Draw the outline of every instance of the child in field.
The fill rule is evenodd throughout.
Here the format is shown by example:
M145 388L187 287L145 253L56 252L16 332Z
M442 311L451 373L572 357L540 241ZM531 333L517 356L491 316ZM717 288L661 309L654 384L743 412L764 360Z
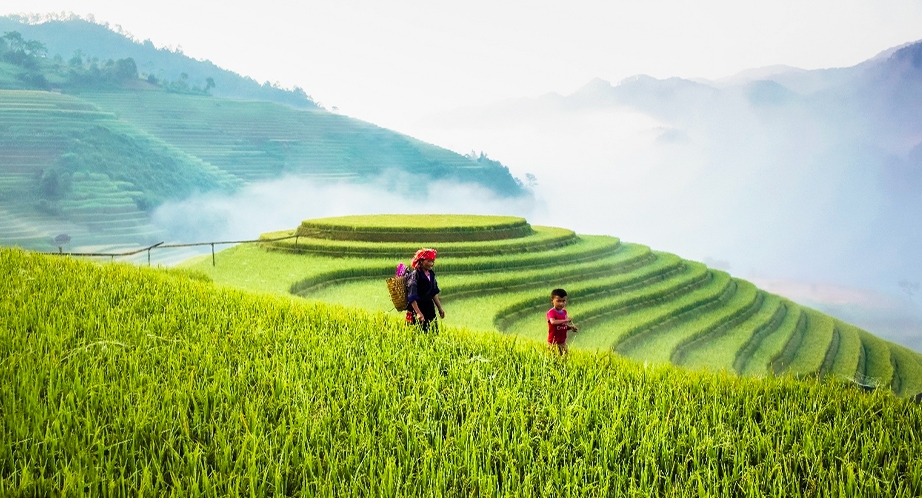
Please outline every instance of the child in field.
M548 311L546 316L548 324L548 338L549 348L561 355L565 355L569 352L566 343L567 335L568 331L578 332L578 328L572 324L565 309L568 301L567 293L564 289L558 288L551 291L551 296L552 308Z

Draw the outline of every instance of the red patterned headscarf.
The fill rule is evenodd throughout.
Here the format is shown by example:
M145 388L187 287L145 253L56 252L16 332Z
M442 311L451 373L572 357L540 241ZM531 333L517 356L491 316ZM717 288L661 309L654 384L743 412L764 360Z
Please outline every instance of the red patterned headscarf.
M425 259L435 261L437 252L435 249L424 248L417 251L412 260L411 265L414 268L418 268L419 261Z

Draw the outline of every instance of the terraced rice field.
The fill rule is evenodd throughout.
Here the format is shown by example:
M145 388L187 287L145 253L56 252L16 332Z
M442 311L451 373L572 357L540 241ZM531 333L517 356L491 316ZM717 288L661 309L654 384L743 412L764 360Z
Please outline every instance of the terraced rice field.
M692 261L606 236L580 236L566 229L528 225L524 219L444 216L430 219L431 227L419 219L392 215L379 219L373 216L309 220L296 229L262 235L266 239L289 235L296 238L262 244L262 249L238 247L221 253L222 263L212 269L209 261L189 264L210 274L215 281L273 293L288 292L297 296L377 311L393 309L383 282L400 262L409 263L410 256L421 246L434 246L439 252L436 267L448 324L483 330L496 330L537 341L546 340L544 314L549 307L550 289L564 286L570 294L569 312L581 329L569 341L574 349L613 350L624 356L651 363L670 363L696 369L720 370L753 376L784 374L833 377L885 388L906 396L922 391L922 361L918 355L834 318L758 289L751 283Z
M377 177L395 169L411 174L460 175L467 181L488 183L490 172L488 168L457 154L361 121L320 110L308 111L268 102L247 101L155 92L116 92L83 93L81 97L117 114L119 118L249 183L291 174L320 181L338 181Z
M63 232L72 236L72 251L88 251L90 247L143 246L163 238L149 223L149 212L164 201L211 190L231 191L248 183L293 176L316 182L387 180L399 189L409 177L420 174L439 179L478 183L504 196L523 192L521 188L501 165L477 161L374 125L321 110L296 109L274 103L144 91L121 90L84 92L77 96L43 91L0 90L0 226L11 230L0 233L0 244L44 251L47 240ZM62 180L61 170L79 170L87 175ZM508 237L523 235L512 228L506 230ZM5 226L2 215L12 219Z
M76 171L68 178L69 188L66 193L48 198L40 196L40 181L48 172L62 170L62 164L76 157L71 153L87 135L100 134L117 147L172 160L182 168L196 167L205 172L232 184L232 177L125 122L118 120L115 115L77 97L49 92L0 90L0 225L0 244L18 246L38 250L50 250L49 240L62 233L68 234L72 241L68 249L74 251L110 250L119 247L142 247L164 236L150 223L148 214L140 202L145 193L136 185L118 178L111 172L120 166L104 163L121 157L115 149L109 155L99 154L93 166L104 172Z

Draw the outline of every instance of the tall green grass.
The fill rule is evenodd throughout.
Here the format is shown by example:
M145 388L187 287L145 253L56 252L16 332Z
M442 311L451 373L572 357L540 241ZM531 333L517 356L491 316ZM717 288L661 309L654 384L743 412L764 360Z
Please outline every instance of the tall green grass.
M219 289L201 281L123 265L100 265L3 249L0 254L0 380L3 384L0 462L0 494L7 496L86 495L181 496L396 496L467 495L490 496L704 496L916 496L921 493L922 408L883 391L868 394L833 383L802 382L787 378L754 379L686 372L668 366L649 368L608 354L573 353L564 362L534 345L498 335L443 328L439 334L417 334L383 315Z

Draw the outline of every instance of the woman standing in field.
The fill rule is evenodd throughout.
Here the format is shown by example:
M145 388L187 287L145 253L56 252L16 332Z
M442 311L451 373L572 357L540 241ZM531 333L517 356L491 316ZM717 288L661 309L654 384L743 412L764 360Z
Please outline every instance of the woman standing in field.
M445 313L438 296L440 291L433 268L436 257L436 250L423 248L417 251L412 260L411 265L414 270L410 274L407 281L409 306L413 316L412 323L418 324L424 332L429 330L430 324L436 319L436 307L440 318L444 319Z

